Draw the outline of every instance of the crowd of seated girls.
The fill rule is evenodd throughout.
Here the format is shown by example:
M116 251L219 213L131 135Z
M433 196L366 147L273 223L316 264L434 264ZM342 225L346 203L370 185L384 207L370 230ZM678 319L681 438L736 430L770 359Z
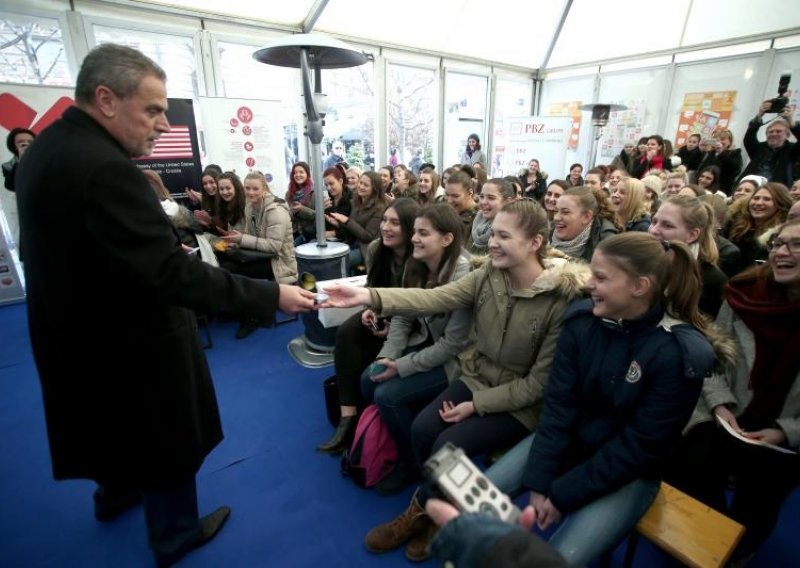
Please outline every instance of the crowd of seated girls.
M325 215L337 213L347 217L351 214L353 193L347 186L347 170L341 163L327 169L323 173L323 180L325 192L323 203ZM291 209L293 217L297 220L295 230L300 233L294 242L310 242L316 239L316 229L315 222L316 216L315 203L312 191L307 202L295 202ZM342 227L336 226L326 220L325 227L325 238L336 239L349 244L351 240Z
M366 402L374 400L400 447L399 464L377 491L393 494L418 479L423 462L447 441L462 447L468 455L477 456L513 447L486 472L499 488L511 494L529 490L532 509L526 514L542 529L558 526L549 543L572 565L586 565L615 547L651 505L662 478L744 524L748 532L733 554L736 562L748 560L773 530L782 503L800 483L799 456L740 443L715 425L721 419L745 436L796 451L800 446L800 364L792 354L800 306L800 225L791 215L800 216L800 182L791 189L754 174L737 179L737 150L728 131L722 131L690 172L671 156L671 146L659 136L648 136L614 165L592 169L577 183L583 169L570 168L571 180L544 180L537 161L513 179L490 179L480 184L479 168L460 165L448 169L439 179L445 195L439 207L449 207L465 228L464 255L473 254L474 271L431 280L435 264L427 265L428 281L407 277L376 283L374 275L366 288L329 288L331 306L366 305L366 310L340 331L336 369L357 362L345 375L342 412L346 419L322 451L340 452L349 445L357 414ZM425 512L441 506L421 484L400 516L372 529L365 537L366 548L377 553L405 546L408 559L423 560L432 549L448 561L523 529L478 515L459 515L440 532ZM432 342L452 341L449 324L466 313L472 332L439 368L400 372L434 345L412 346L412 337L425 325ZM414 198L425 207L414 213L413 246L421 225L437 238L455 242L455 225L435 227L430 214L432 181L425 180ZM411 175L399 164L391 177L403 192ZM378 336L370 322L393 317L387 334ZM430 320L449 317L443 335L431 334ZM415 247L403 270L424 259ZM724 499L730 478L736 483L733 502ZM370 376L369 366L376 360L387 369ZM460 369L448 374L454 363L458 354Z
M202 259L232 272L254 278L274 280L285 285L297 282L297 265L294 250L294 240L291 215L285 202L273 195L264 175L255 169L246 174L243 182L235 172L223 172L217 165L209 165L203 171L201 177L201 192L187 187L188 205L194 209L193 213L186 207L175 202L155 171L143 170L189 253L197 249ZM236 338L246 338L261 325L272 325L271 321L241 320Z
M330 287L330 306L366 305L337 329L334 359L341 418L331 438L316 449L336 455L350 446L360 411L373 401L398 445L398 464L375 490L392 495L419 481L424 460L449 441L473 457L512 448L486 472L499 488L511 494L530 491L531 517L541 529L558 526L549 543L572 565L584 565L613 548L651 505L662 478L743 523L747 530L734 559L747 560L771 533L782 503L800 481L798 456L742 444L715 425L721 419L745 436L795 450L800 446L800 365L792 354L800 305L800 225L790 217L800 214L800 182L789 188L758 174L739 177L741 155L728 131L719 131L688 169L672 157L670 143L655 134L624 150L613 164L588 170L575 163L564 180L548 180L535 159L517 176L488 179L483 164L457 164L440 175L428 164L416 176L402 164L384 166L375 174L340 164L323 172L326 236L349 244L351 266L366 264L366 288ZM271 261L251 268L220 253L222 267L264 278L295 279L294 245L314 239L314 186L305 162L293 165L285 204L271 194L263 176L254 171L243 180L212 168L203 172L202 192L188 192L196 207L189 232L205 232L221 242L269 254ZM520 529L481 517L454 520L460 531L438 530L424 510L439 506L422 484L399 516L368 531L364 544L374 553L406 546L406 557L422 561L432 549L456 557L489 530L497 537ZM729 506L724 491L731 474L737 485ZM167 214L176 208L153 181Z

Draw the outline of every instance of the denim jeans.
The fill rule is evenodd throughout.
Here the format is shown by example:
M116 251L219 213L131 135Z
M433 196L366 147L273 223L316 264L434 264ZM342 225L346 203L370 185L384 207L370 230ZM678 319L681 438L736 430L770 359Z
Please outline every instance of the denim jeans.
M361 388L364 401L374 401L378 407L380 414L396 443L401 457L412 461L411 444L411 425L418 410L436 397L449 383L443 366L437 366L430 370L403 377L396 376L389 380L379 383L373 382L368 375L369 366L361 376Z
M585 566L616 546L631 531L653 502L660 488L660 481L651 479L637 479L614 492L606 495L588 504L582 508L566 516L548 542L563 555L571 566Z
M526 437L505 454L486 471L486 475L495 485L499 490L512 497L519 495L523 490L522 480L524 469L526 466L531 447L535 436L535 432Z
M356 267L364 263L364 259L360 248L356 243L355 248L350 247L348 262L352 274Z
M660 480L638 479L609 494L599 498L580 509L565 516L557 530L549 540L550 544L565 557L571 566L584 566L614 547L630 532L655 499L660 487ZM535 434L530 434L502 457L486 472L487 477L502 491L510 495L518 495L522 490L522 478Z

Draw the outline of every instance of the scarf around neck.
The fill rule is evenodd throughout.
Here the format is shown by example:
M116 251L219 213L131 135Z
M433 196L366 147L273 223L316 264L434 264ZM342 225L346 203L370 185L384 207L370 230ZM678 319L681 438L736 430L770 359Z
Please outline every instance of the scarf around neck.
M557 237L554 231L551 240L551 246L556 249L576 259L580 258L587 243L591 235L592 223L589 223L577 236L570 240L562 240Z
M784 287L770 278L762 277L729 282L726 288L726 299L733 310L753 333L755 344L755 357L747 388L753 392L752 398L739 421L742 426L750 430L773 427L774 422L779 417L787 396L800 370L800 358L794 350L800 343L800 301L789 301Z
M492 220L486 218L478 212L475 216L473 221L471 233L472 241L474 246L482 250L486 250L488 247L488 242L491 232Z

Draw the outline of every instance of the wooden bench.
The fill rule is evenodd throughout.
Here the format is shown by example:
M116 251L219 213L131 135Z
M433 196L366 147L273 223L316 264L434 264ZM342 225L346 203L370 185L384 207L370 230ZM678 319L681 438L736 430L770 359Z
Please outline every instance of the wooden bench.
M638 537L642 536L687 566L698 568L720 567L725 565L744 532L743 526L668 484L662 482L660 491L650 508L639 521L629 539L624 566L631 567Z

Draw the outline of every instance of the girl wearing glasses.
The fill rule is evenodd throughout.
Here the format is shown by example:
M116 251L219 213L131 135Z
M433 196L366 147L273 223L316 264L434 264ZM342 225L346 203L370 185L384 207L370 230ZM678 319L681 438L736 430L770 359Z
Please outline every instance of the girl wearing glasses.
M679 488L744 525L746 530L731 560L748 560L770 534L775 526L782 503L800 482L800 457L796 453L800 446L800 361L795 350L800 343L800 230L800 218L782 224L769 244L768 262L734 278L726 287L726 298L716 322L735 339L740 359L723 374L715 374L705 380L701 398L692 418L680 452L672 461L676 466L670 481ZM736 480L733 499L729 508L725 496L728 478L732 473ZM742 441L719 426L724 423L746 441Z

